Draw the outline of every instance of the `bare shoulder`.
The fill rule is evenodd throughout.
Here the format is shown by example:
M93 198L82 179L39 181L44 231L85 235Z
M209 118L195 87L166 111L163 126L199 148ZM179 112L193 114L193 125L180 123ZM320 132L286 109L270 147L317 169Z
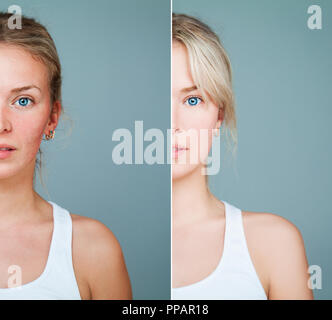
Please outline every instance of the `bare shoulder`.
M99 221L99 220L71 213L73 229L73 236L80 245L80 246L86 253L89 249L93 249L91 253L96 254L118 254L121 249L120 245L117 239L113 233L106 225Z
M273 213L263 212L242 211L244 223L247 223L248 227L255 227L258 229L265 230L269 232L275 232L279 233L280 232L295 236L296 237L300 235L300 232L296 225L287 219L279 215Z
M307 285L309 277L308 270L308 264L302 235L298 227L293 223L287 219L279 215L273 213L242 211L243 219L243 224L249 250L256 269L259 275L269 299L312 299L312 293Z
M131 288L122 250L119 242L111 230L99 220L71 213L73 230L73 261L77 278L81 285L82 291L87 299L129 299L131 296Z
M262 244L263 246L267 246L271 249L272 248L282 247L286 245L289 251L291 249L290 245L300 246L303 245L303 241L301 233L297 226L293 223L287 219L279 215L273 213L261 212L242 211L243 217L243 223L247 233L251 235L255 235L257 238L257 240L264 240Z

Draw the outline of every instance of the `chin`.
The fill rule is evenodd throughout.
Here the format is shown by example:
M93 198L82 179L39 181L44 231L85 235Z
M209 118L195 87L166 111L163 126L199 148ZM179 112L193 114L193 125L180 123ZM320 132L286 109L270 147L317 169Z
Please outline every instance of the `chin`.
M14 168L12 165L8 164L4 164L0 162L0 180L6 179L11 177L15 175L17 172L17 168Z
M190 175L194 172L201 169L201 165L180 164L176 164L176 163L172 165L172 180L174 181L182 179Z

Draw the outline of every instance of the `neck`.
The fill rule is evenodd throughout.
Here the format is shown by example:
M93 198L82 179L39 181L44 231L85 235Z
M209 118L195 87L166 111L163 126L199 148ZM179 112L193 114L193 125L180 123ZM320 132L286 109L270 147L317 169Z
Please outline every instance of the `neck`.
M13 176L0 179L0 214L1 228L15 224L20 221L21 222L30 218L28 213L32 213L37 206L37 202L42 198L34 191L33 184L33 176L35 163L33 162L29 167Z
M201 165L192 172L184 177L172 181L172 213L173 225L176 226L193 223L205 218L211 211L210 209L213 202L213 197L208 188L206 176L201 174Z

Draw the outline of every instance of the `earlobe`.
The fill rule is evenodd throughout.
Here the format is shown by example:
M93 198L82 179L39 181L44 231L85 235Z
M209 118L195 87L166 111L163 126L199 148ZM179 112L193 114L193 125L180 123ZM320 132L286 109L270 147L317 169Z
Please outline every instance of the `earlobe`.
M49 133L44 133L45 137L46 138L42 140L50 140L54 139L55 134L55 130L49 130Z
M217 136L219 135L220 128L222 124L223 120L223 112L222 108L219 108L218 115L218 119L216 123L216 125L214 131L214 135Z
M218 121L217 119L216 127L218 130L218 132L222 124L223 120L223 108L219 108L218 115Z
M216 124L216 127L215 128L219 130L221 126L222 122L221 120L218 120Z

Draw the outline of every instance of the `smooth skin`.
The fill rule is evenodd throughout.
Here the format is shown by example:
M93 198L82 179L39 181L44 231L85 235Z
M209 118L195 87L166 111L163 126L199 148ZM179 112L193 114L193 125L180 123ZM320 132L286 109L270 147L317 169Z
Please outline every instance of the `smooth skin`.
M36 158L43 136L56 129L61 111L61 105L59 101L54 102L52 113L46 66L40 61L31 56L30 53L19 47L0 43L0 144L8 144L17 148L9 158L0 159L0 288L8 288L8 268L11 264L20 266L22 271L22 286L38 278L45 268L49 252L53 228L52 206L35 192L33 186L33 178ZM82 299L132 299L131 286L122 251L118 241L110 230L103 224L97 220L71 213L73 225L73 239L72 244L73 264L80 293Z
M195 283L208 277L215 269L223 255L225 224L225 205L209 191L206 181L205 176L201 174L202 164L179 164L178 159L172 163L172 207L173 211L172 242L172 287L177 288ZM294 224L281 216L271 213L242 211L245 235L250 255L257 273L268 299L273 300L304 299L313 300L312 290L308 286L309 275L308 266L303 240L300 232ZM212 131L219 128L223 121L223 114L212 101L196 100L200 102L193 106L188 104L188 98L193 96L202 97L202 93L197 90L189 92L183 89L194 86L186 48L178 42L173 42L172 55L172 117L173 141L181 140L181 134L190 129L208 129ZM187 153L183 152L179 157L185 157ZM197 150L197 146L186 145Z

